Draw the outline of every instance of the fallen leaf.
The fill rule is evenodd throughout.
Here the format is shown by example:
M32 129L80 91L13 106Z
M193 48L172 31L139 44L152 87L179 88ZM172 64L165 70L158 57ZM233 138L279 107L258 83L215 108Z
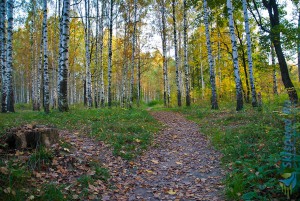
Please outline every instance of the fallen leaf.
M153 163L158 164L160 162L157 160L151 160Z
M182 165L182 162L177 161L176 164L181 165Z
M136 139L134 140L138 143L142 142L140 141L142 140Z
M146 170L147 173L151 173L152 175L153 171L149 170Z
M7 173L8 175L8 169L5 167L1 167L0 170L1 173L6 175Z
M167 193L171 195L175 195L177 191L175 191L172 189L170 189Z

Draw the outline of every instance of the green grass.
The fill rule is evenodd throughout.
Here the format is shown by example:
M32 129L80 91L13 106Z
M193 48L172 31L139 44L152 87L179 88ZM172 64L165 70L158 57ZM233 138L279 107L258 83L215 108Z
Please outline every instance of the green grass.
M209 105L195 106L188 108L187 107L168 109L170 110L180 112L186 115L190 119L199 124L201 132L205 134L211 141L214 147L220 151L223 155L222 160L222 164L228 173L224 181L225 185L225 193L228 200L272 200L276 198L280 200L286 200L285 195L281 191L278 181L280 174L279 170L280 152L283 151L283 146L284 124L283 119L278 113L282 111L283 101L278 99L275 103L264 104L262 110L254 109L249 105L246 105L244 110L239 112L235 112L235 106L221 103L220 110L214 111L209 108ZM298 114L297 121L298 123L300 118ZM295 194L294 197L299 196Z
M41 111L41 112L28 110L29 106L21 106L27 110L19 110L15 113L4 114L0 113L0 136L5 134L6 129L16 126L32 123L51 125L58 127L60 129L67 129L76 132L94 137L98 140L102 140L113 146L114 154L119 155L126 159L131 159L140 154L151 142L154 133L156 133L161 127L157 121L145 111L140 109L123 109L119 108L107 109L87 109L83 108L77 109L71 109L70 112L62 113L56 110L52 111L48 115Z
M141 154L150 144L156 132L160 131L161 125L143 109L123 109L119 108L107 109L87 109L79 106L76 110L72 105L69 112L64 113L54 110L48 115L41 111L31 111L31 106L24 104L21 105L16 105L16 112L4 114L0 112L0 138L5 136L6 130L10 128L26 124L40 124L51 125L61 129L67 129L81 135L88 135L96 140L101 140L112 146L114 154L130 160ZM30 195L32 199L43 200L66 200L61 191L62 186L56 186L52 184L46 184L37 195L34 188L31 190L27 183L32 175L33 170L37 171L45 166L50 165L53 157L52 152L41 147L31 154L26 164L18 161L17 157L13 157L9 158L9 164L2 162L7 161L7 157L0 159L0 200L26 200ZM110 186L109 181L110 175L109 170L97 163L92 163L91 167L95 172L93 176L83 175L77 180L82 187L82 196L86 196L88 192L87 188L88 184L98 180L105 182ZM70 144L61 139L59 144L64 148L72 148Z

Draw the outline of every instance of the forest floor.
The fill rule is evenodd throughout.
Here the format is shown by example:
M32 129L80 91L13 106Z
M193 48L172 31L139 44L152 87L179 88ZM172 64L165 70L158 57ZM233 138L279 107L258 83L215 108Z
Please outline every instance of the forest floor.
M39 189L46 183L51 183L61 186L61 191L67 199L78 200L172 200L224 200L223 193L223 186L221 181L225 174L220 167L220 162L221 155L211 147L210 143L199 131L199 127L194 123L185 119L181 114L173 112L151 112L152 116L165 125L164 129L158 134L155 137L152 144L148 150L133 160L124 160L119 156L115 156L112 152L111 147L102 142L81 135L75 132L62 131L60 135L64 140L65 144L71 146L60 146L56 147L56 154L52 161L52 167L44 170L36 171L31 179L31 183L37 188L37 194L43 189Z
M102 200L224 200L221 193L223 188L221 183L224 173L220 167L220 154L211 147L209 142L199 131L199 127L194 123L185 119L182 115L172 112L150 112L154 117L166 125L164 129L156 136L152 145L146 152L132 161L128 161L113 155L109 147L102 143L96 144L92 141L72 134L67 135L63 134L70 143L76 145L78 150L75 152L75 158L81 158L87 160L95 160L100 157L101 166L108 168L111 176L108 182L110 186L99 180L92 185L88 185L89 199L96 199L102 196ZM80 188L75 187L66 189L74 192L68 192L73 194L73 198L82 197ZM89 169L86 167L82 166L81 170ZM69 177L61 180L73 180ZM87 174L94 174L92 171ZM79 174L81 171L75 171Z

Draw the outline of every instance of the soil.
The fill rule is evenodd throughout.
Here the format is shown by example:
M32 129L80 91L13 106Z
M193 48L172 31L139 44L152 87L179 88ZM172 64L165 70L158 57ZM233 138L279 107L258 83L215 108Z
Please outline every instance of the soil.
M194 123L185 119L181 114L170 112L150 112L155 118L165 124L165 128L161 133L156 136L152 147L145 152L142 156L131 162L121 162L116 169L116 165L111 164L110 169L113 174L112 181L116 184L117 189L104 192L102 200L147 200L151 201L160 200L185 200L207 200L211 201L216 200L224 200L222 194L223 190L222 179L224 175L224 171L220 167L220 162L221 155L211 147L210 143L206 137L199 132L199 127Z

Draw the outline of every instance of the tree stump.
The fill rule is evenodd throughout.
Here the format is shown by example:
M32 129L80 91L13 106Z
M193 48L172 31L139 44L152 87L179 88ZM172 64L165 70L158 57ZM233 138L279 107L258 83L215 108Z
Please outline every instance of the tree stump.
M44 125L34 125L28 124L30 125L25 125L17 128L13 128L11 129L7 132L7 136L6 143L7 143L9 148L12 149L21 149L32 148L36 148L40 146L50 147L53 144L57 143L59 137L57 128L51 127Z

